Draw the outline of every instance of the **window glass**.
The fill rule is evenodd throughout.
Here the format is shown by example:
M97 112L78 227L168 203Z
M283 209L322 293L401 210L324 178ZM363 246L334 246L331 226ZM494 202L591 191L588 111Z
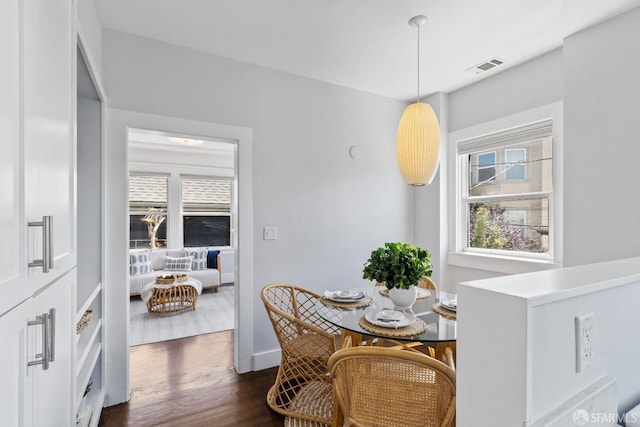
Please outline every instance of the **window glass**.
M489 153L476 154L476 160L477 162L475 166L475 178L474 183L486 183L495 180L496 170L496 152L487 152ZM472 167L472 174L474 170Z
M167 217L167 176L151 175L130 175L129 180L129 202L130 224L130 248L166 247L167 237L166 221Z
M468 196L509 195L536 192L552 192L552 148L551 137L549 137L510 146L506 149L490 153L471 153L466 155L468 159L470 180L468 188Z
M502 131L494 134L458 142L461 168L459 178L468 177L462 186L463 190L459 214L462 222L461 229L466 231L466 237L461 239L462 249L475 252L487 251L493 253L512 254L520 256L547 257L551 255L550 227L552 190L552 151L551 123L534 124ZM525 137L534 128L530 138Z
M526 176L526 148L519 148L517 149L505 149L505 156L506 166L505 176L507 180L524 180Z
M183 177L181 189L182 199L183 227L183 243L185 247L214 246L229 246L231 242L231 216L230 212L231 202L231 180L223 178L201 178Z
M230 215L206 216L201 215L197 216L184 216L183 218L184 234L184 247L191 247L214 246L230 246Z

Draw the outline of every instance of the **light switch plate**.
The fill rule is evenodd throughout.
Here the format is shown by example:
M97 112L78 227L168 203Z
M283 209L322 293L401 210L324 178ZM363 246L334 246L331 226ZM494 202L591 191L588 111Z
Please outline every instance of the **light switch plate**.
M276 240L277 238L277 227L273 226L265 226L263 229L263 240Z

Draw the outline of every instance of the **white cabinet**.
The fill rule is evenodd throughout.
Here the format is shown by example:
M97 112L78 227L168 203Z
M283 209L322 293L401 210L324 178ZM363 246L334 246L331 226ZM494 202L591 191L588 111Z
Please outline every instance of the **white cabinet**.
M28 426L32 424L31 415L31 399L26 397L32 394L31 384L27 377L27 353L28 329L27 324L32 315L33 300L29 299L0 317L0 364L0 380L3 384L0 388L0 410L3 425L12 426Z
M0 291L4 297L0 299L0 315L29 297L32 291L23 283L26 275L25 251L26 247L26 225L22 210L24 199L22 191L23 179L23 171L21 159L20 122L20 89L19 60L20 52L19 35L20 31L19 18L19 0L3 1L0 16L0 26L2 33L0 40L0 106L0 133L3 139L0 160L0 198L3 204L0 214L0 283Z
M68 0L5 0L0 7L0 26L2 33L0 40L0 128L3 140L0 162L0 195L4 205L0 212L0 289L4 297L0 299L0 314L19 304L39 289L76 266L75 165L75 38L72 2ZM43 223L43 217L51 217L50 245L46 245L43 227L35 224ZM30 262L52 260L52 267L46 274L43 267L29 267ZM51 247L51 256L45 256L44 251Z
M3 204L0 214L0 354L0 424L14 426L74 426L73 325L75 314L76 255L75 108L75 57L76 51L75 2L71 0L4 0L0 5L0 129L3 140L0 161L0 198ZM26 367L27 363L42 359L43 346L52 350L48 369L43 370L41 364ZM55 314L55 330L35 323L45 313ZM28 267L31 262L50 259L54 262L47 273L43 267ZM45 236L42 225L43 217L51 217L51 233ZM45 346L43 331L50 339ZM51 256L43 256L49 247Z
M72 376L72 336L73 320L75 312L72 308L73 294L75 290L75 269L47 287L40 293L33 298L33 311L30 321L39 315L53 313L49 333L51 360L47 370L43 369L41 365L29 366L27 376L32 375L33 387L32 402L33 426L72 426L75 422L72 418L71 406L73 389L70 383ZM42 353L42 339L43 327L29 326L29 360L35 360L35 353Z
M24 210L27 223L40 223L45 216L52 217L51 236L51 257L42 256L47 247L43 243L43 226L28 226L27 262L49 258L54 262L51 269L47 274L42 267L29 267L25 281L35 291L76 266L75 189L75 58L76 48L74 27L72 23L72 2L68 0L30 0L22 3L23 7L22 94L23 98Z
M71 306L75 289L75 271L72 271L43 289L40 293L22 303L0 317L0 361L2 386L0 390L0 424L10 426L72 426L71 407L71 391L70 382L72 365L71 354L71 339L72 313ZM43 315L47 315L47 320L43 322Z

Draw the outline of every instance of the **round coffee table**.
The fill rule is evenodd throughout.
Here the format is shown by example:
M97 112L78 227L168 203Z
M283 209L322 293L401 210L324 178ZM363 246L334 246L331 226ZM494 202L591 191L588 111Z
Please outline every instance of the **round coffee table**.
M201 287L201 283L196 279L190 278L184 282L182 282L166 285L152 283L153 287L150 297L146 303L149 314L150 313L162 315L179 313L190 310L195 310L198 296L197 286Z

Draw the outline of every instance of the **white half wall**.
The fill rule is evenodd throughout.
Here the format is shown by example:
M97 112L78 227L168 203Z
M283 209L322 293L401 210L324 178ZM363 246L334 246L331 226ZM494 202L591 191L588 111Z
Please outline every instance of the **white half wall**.
M499 427L549 425L538 421L553 419L582 393L604 378L616 379L617 395L612 400L610 391L594 394L595 401L588 399L580 409L617 415L627 411L640 401L640 345L635 337L640 314L636 307L640 296L640 257L622 260L463 283L458 285L458 348L457 355L458 425L462 427L484 425ZM581 372L576 371L576 335L575 316L593 314L592 351L595 363Z

